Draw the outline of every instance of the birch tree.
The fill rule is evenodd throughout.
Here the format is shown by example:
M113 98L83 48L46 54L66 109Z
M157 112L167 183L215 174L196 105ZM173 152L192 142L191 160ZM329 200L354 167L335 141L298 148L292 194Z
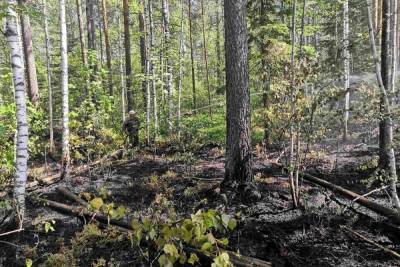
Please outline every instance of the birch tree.
M102 6L102 14L103 22L102 24L104 33L104 37L106 54L106 59L108 74L108 81L109 95L112 96L113 94L113 82L112 65L111 50L109 38L108 21L106 0L101 0Z
M167 89L167 98L168 102L167 117L167 123L169 133L172 129L172 123L173 101L173 74L171 54L170 25L170 19L169 4L168 0L163 0L162 3L163 26L164 30L165 44L164 48L166 52L166 73L167 83L166 81Z
M17 207L17 220L21 226L22 225L25 212L25 191L27 179L27 171L28 167L27 163L28 157L28 130L25 91L26 89L24 75L23 53L20 44L20 37L18 29L17 15L15 11L16 5L16 0L8 0L6 28L5 35L11 51L11 63L13 82L15 91L16 113L17 124L16 153L16 160L15 164L16 170L14 181L14 197Z
M61 67L60 65L61 73L61 83L62 105L62 179L69 179L70 150L69 152L69 103L68 80L68 66L67 33L66 17L65 4L65 0L59 0L60 23L61 43Z
M350 108L350 64L349 41L349 5L348 0L343 1L343 52L344 74L344 88L345 92L344 103L343 131L343 140L345 141L347 140L348 132L349 108Z
M192 90L193 108L196 114L197 105L196 86L196 79L194 61L194 54L193 35L192 16L192 5L191 1L193 0L188 0L188 9L189 29L189 34L190 46L191 64L192 84Z

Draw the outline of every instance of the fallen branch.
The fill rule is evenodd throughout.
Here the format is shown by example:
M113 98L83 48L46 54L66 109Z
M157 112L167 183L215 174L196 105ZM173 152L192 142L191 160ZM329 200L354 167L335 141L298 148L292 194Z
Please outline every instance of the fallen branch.
M400 259L400 254L384 246L379 244L355 231L345 226L341 226L341 228L347 231L361 239L368 243L377 247L381 249L394 257L398 259Z
M341 195L379 214L388 218L397 224L400 224L400 214L393 209L384 206L367 199L367 198L342 187L333 184L322 179L316 177L309 174L301 173L303 179L321 186L323 187L339 193Z
M89 204L89 203L82 199L77 195L68 190L67 188L63 187L58 187L56 190L71 200L76 202L83 206L83 207L87 207Z

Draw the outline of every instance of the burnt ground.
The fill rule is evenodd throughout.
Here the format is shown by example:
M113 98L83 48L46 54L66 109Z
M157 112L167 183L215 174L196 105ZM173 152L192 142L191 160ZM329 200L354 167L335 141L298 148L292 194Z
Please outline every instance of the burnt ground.
M216 209L232 214L236 214L241 218L237 228L229 236L229 248L245 255L269 261L275 266L400 266L400 261L378 248L365 242L344 229L345 226L395 251L400 251L400 229L392 225L384 218L332 192L305 181L301 181L301 207L293 210L289 188L288 179L274 162L281 153L277 151L266 155L255 155L255 170L256 182L262 196L260 200L243 202L238 194L221 192L219 185L224 175L224 157L220 148L213 146L205 146L195 153L174 152L166 153L135 152L133 156L128 156L129 160L109 160L92 169L72 178L70 184L59 182L46 187L40 187L31 193L40 194L42 197L74 205L54 190L57 186L65 185L78 194L85 192L98 194L98 188L106 188L109 194L109 201L128 207L132 213L151 214L160 206L167 217L169 212L176 213L177 218L186 217L200 209ZM23 266L22 258L29 257L34 260L34 266L44 262L49 253L60 253L71 245L71 241L84 226L84 222L74 217L57 212L45 207L39 207L27 201L27 221L31 222L38 217L55 220L55 231L47 233L30 225L23 232L0 239L0 261L0 266ZM317 148L308 154L306 171L359 193L365 193L382 185L366 179L372 175L368 164L374 156L374 147L348 145L335 152L336 147L332 145L325 148ZM90 266L101 257L108 263L112 262L118 266L151 266L150 262L141 260L138 251L131 247L128 240L119 238L115 233L115 240L100 242L86 242L80 250L80 256L76 258L78 266ZM387 192L381 190L368 197L387 205ZM166 200L168 204L161 204L160 198Z

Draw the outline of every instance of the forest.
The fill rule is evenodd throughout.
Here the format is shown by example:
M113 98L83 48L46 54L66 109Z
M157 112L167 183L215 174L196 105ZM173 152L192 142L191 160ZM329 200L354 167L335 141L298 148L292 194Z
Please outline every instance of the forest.
M0 7L0 266L51 267L162 266L262 267L281 266L400 266L400 206L398 174L400 167L400 86L398 77L400 62L400 4L397 0L20 0L0 0Z

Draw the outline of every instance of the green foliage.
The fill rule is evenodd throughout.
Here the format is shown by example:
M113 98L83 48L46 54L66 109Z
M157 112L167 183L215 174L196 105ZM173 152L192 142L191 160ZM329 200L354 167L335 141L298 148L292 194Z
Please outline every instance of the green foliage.
M213 210L199 211L195 214L191 215L191 219L186 219L175 222L160 222L154 219L147 217L137 220L131 221L131 226L133 230L133 234L129 234L132 245L140 246L143 239L154 243L163 252L158 259L160 266L174 266L175 262L194 264L199 260L195 253L191 253L189 259L184 249L182 244L195 248L204 253L214 255L218 255L215 261L216 266L231 266L222 264L229 263L229 257L223 256L218 247L223 247L228 245L228 240L225 238L218 239L214 234L219 233L224 234L236 228L237 222L232 216L225 214L220 214Z

